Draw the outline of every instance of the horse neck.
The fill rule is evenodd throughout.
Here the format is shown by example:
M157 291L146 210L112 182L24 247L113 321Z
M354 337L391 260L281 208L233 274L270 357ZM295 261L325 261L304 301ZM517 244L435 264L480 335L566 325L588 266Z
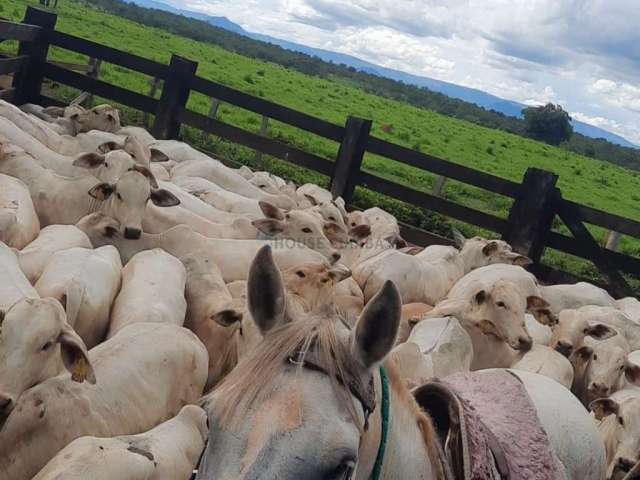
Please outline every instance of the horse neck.
M426 480L435 480L443 477L438 473L442 467L439 464L436 448L437 439L430 420L421 411L410 393L404 385L394 367L390 367L386 362L390 380L390 422L382 472L380 479L385 480L401 480L405 479Z

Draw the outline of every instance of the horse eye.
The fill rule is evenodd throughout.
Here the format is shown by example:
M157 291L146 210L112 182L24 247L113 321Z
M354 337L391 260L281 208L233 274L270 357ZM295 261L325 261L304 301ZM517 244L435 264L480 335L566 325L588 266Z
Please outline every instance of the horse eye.
M41 347L41 351L48 351L54 344L55 343L51 340L47 342Z
M351 479L355 469L355 462L351 460L343 462L326 476L327 480L347 480Z
M310 233L313 231L309 228L307 227L303 227L305 228L302 228L302 232L306 233Z
M296 275L301 278L305 278L306 276L304 272L299 270L300 271L296 271Z

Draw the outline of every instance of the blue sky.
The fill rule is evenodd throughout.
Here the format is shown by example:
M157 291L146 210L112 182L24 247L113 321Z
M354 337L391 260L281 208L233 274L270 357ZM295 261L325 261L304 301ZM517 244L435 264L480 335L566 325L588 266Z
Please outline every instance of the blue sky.
M226 17L250 31L266 34L316 47L349 54L383 66L480 89L504 98L530 104L550 101L562 104L576 119L607 129L640 145L640 0L164 0L175 6Z

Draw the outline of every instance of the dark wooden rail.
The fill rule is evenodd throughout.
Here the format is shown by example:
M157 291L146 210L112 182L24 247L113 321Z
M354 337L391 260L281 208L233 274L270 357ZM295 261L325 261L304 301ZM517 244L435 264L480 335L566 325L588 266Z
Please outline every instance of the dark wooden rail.
M201 130L205 136L211 134L329 177L331 193L350 203L356 187L362 187L386 196L496 233L512 244L516 250L531 257L534 262L530 269L543 280L551 282L576 282L579 278L540 263L546 248L550 248L593 262L604 278L608 289L618 297L632 293L622 273L640 278L640 259L604 249L598 244L584 224L591 224L640 239L640 222L618 216L563 199L554 173L529 168L520 184L376 138L370 134L371 121L350 116L342 126L197 76L197 63L174 55L167 65L55 30L56 15L29 7L22 25L0 20L0 39L18 40L20 45L18 57L0 59L0 74L14 74L13 88L0 92L0 98L20 103L29 102L57 105L61 102L41 94L41 85L44 78L111 100L155 116L152 132L159 138L178 138L181 124ZM398 184L361 168L365 154L377 155L437 175L441 187L446 177L514 200L507 219L503 218L441 198L440 188L429 194L414 187ZM87 55L95 62L107 62L150 76L153 80L150 95L145 95L102 81L95 75L85 75L46 60L50 45ZM325 158L269 137L267 133L268 118L339 143L336 159ZM263 116L261 133L257 134L215 119L217 110L222 101ZM401 224L402 235L410 242L423 245L438 243L451 244L450 240L409 225ZM197 92L213 99L209 117L189 110L186 106L190 92ZM552 224L557 215L573 236L552 232ZM162 81L161 99L153 98Z

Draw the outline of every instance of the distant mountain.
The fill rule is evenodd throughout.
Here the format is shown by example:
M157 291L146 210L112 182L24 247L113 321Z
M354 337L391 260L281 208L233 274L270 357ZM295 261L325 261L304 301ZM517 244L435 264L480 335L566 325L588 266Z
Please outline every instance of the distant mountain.
M479 90L450 83L427 77L419 76L380 66L349 55L311 47L261 34L246 31L239 25L224 17L219 17L177 8L163 2L155 0L128 0L132 3L148 8L158 9L204 21L214 26L260 41L276 45L285 49L317 57L324 61L346 65L367 73L372 74L413 85L424 87L447 96L475 104L486 109L496 111L508 116L522 118L522 110L526 105L504 99ZM634 144L616 134L592 125L577 121L573 121L574 131L592 138L602 138L610 142L626 147L639 148Z

